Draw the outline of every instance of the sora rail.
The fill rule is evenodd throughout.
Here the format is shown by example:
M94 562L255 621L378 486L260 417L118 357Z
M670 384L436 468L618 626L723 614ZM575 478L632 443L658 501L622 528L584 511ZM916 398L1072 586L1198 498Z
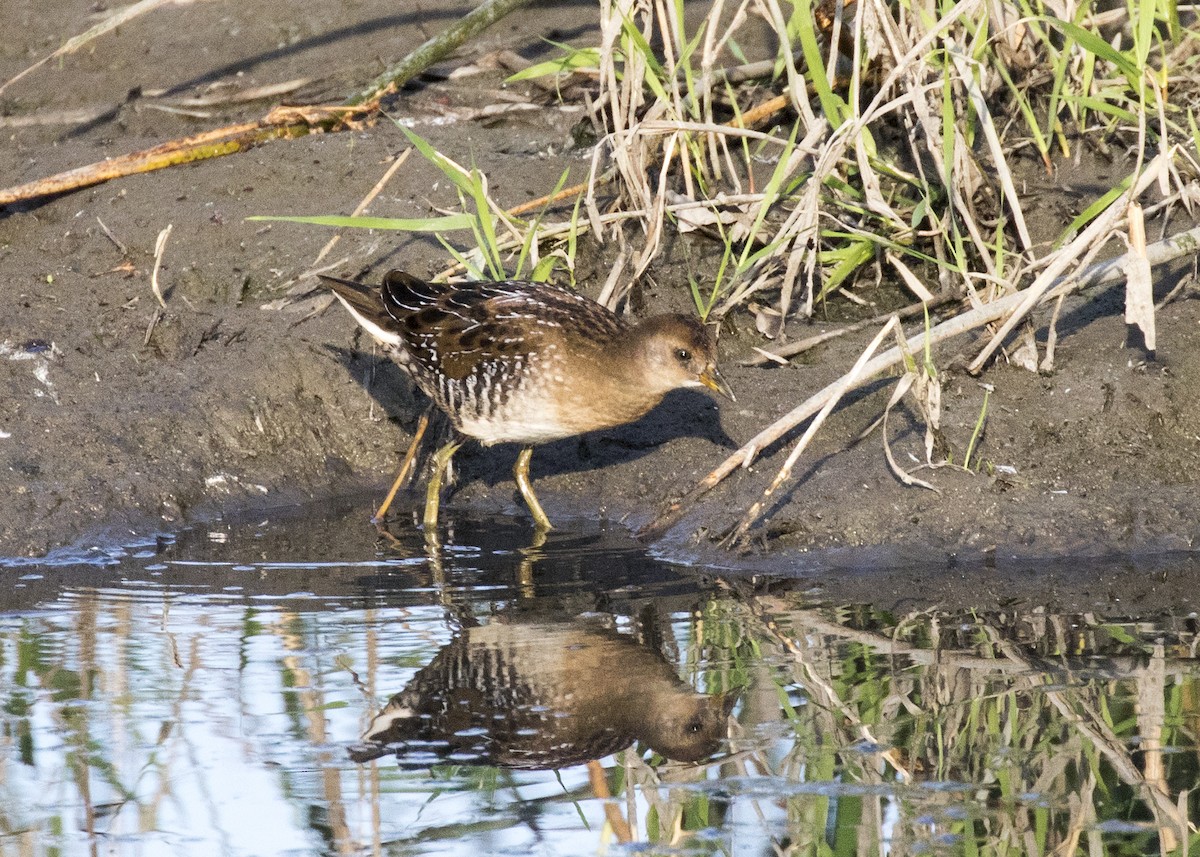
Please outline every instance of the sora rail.
M362 326L384 345L458 432L488 445L510 441L522 445L513 473L538 529L552 528L529 482L529 464L533 445L632 422L645 414L674 388L704 386L733 399L732 393L716 369L716 347L708 331L696 319L681 315L659 315L632 326L605 307L571 291L550 284L515 281L452 284L424 282L404 272L391 271L379 287L330 276L320 277ZM455 439L437 451L427 493L424 522L429 530L436 526L442 475L462 441ZM398 486L405 480L427 419L423 418L395 485L375 518L381 520Z

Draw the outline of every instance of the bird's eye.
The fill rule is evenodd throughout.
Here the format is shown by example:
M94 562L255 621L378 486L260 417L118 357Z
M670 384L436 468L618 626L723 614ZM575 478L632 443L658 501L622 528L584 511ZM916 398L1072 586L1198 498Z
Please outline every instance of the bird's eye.
M675 355L680 362L688 362L691 358L691 354L686 348L680 348L676 350Z

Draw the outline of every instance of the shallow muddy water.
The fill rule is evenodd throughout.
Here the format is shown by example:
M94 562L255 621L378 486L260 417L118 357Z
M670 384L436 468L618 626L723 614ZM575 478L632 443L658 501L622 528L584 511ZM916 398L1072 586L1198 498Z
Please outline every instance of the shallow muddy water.
M774 583L655 563L619 529L583 523L533 547L525 524L504 520L454 521L440 546L427 546L414 529L379 537L364 523L368 509L348 508L322 514L215 526L119 551L84 551L43 564L7 563L0 626L0 854L579 854L1130 854L1195 852L1200 711L1197 621L1191 607L1130 616L1119 603L1065 613L1019 600L952 610L929 604L834 603L814 579Z

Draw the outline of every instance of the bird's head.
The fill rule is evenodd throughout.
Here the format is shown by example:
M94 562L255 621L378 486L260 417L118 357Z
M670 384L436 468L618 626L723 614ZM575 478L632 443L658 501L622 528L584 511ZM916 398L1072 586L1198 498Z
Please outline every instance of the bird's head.
M671 700L671 704L660 707L648 724L648 734L641 736L654 750L669 759L684 762L696 762L713 754L727 735L729 717L740 693L736 689L723 694L711 695L694 694Z
M637 326L634 346L641 350L641 362L647 387L663 393L682 387L706 387L732 400L735 396L720 374L716 364L716 344L710 332L697 320L683 315L670 314L653 317Z

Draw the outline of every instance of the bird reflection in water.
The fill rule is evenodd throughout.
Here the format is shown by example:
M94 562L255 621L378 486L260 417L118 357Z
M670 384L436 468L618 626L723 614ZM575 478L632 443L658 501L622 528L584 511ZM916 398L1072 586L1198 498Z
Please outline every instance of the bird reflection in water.
M360 763L394 752L404 768L443 763L486 765L526 769L564 768L602 758L640 741L665 758L694 763L715 753L726 734L729 716L736 701L736 691L715 695L699 694L679 678L670 663L658 653L629 637L592 623L507 624L495 622L462 630L373 720L359 745L351 748L351 759Z

